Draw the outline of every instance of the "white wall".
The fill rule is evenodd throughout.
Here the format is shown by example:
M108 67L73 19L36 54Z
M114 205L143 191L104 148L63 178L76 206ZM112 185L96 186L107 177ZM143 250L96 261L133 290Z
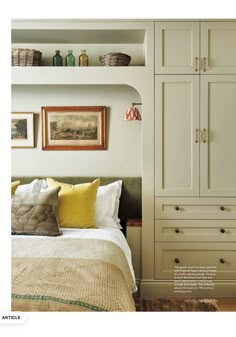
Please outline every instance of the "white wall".
M142 122L126 122L122 120L125 112L132 102L141 102L140 96L135 89L127 86L80 86L76 85L64 86L60 85L56 86L42 86L38 85L32 86L12 86L12 112L35 112L35 148L31 149L12 149L12 176L56 176L141 176L141 134ZM85 105L92 106L101 105L107 107L107 150L91 151L42 151L41 134L41 106L51 106L57 106L70 105L74 106Z

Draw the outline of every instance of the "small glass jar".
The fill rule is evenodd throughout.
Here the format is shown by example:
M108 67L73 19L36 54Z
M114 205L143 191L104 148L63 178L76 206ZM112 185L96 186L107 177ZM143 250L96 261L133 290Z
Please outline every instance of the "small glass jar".
M53 66L62 66L62 56L60 54L60 50L56 50L55 53L56 53L53 57Z
M66 66L75 66L75 55L74 57L73 52L72 50L68 50L68 55L66 57Z
M86 50L82 49L84 50L81 50L81 53L79 57L79 66L88 66L88 55L86 54Z

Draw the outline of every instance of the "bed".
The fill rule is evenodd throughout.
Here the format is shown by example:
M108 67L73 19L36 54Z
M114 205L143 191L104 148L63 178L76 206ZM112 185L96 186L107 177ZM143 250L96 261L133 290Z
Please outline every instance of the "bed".
M24 231L17 232L19 228L15 224L12 237L12 311L19 311L136 311L133 299L133 294L136 290L135 277L132 265L132 258L130 249L125 238L125 224L128 218L141 218L141 178L131 178L117 177L115 178L101 178L98 190L112 186L118 181L122 181L122 191L117 205L118 219L122 219L117 226L109 224L104 217L99 219L96 208L95 217L99 225L92 228L59 227L60 236L54 233L50 236L39 233L28 233L24 226ZM75 185L83 185L88 182L92 182L94 178L88 177L81 178L73 177L53 177L56 182ZM11 181L20 181L20 186L29 186L34 180L41 180L45 177L13 177ZM13 197L16 201L16 211L20 212L16 200L22 199L22 193ZM24 215L19 217L20 221L24 220ZM41 217L41 208L37 208ZM35 197L34 192L29 198ZM41 227L42 232L46 227ZM28 199L30 194L26 192ZM107 205L107 199L103 199Z

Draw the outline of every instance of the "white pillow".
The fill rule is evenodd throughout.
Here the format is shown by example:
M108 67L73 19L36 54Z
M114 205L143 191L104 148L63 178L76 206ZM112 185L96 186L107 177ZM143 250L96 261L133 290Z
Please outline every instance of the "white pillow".
M46 179L40 179L42 180L41 191L41 192L44 191L48 190L48 186L47 181Z
M44 179L36 179L31 182L32 183L27 184L19 185L15 193L16 194L20 194L25 193L30 194L34 193L38 193L40 192L42 187L44 184Z
M96 224L99 228L107 226L111 227L122 228L120 224L120 220L118 217L119 206L122 186L122 180L117 181L112 183L104 186L99 186L97 193L96 204L95 215L96 213Z

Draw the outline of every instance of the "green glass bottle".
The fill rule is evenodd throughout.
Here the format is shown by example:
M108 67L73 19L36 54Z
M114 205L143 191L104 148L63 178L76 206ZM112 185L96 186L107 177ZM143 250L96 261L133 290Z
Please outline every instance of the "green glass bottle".
M53 66L62 66L62 55L61 57L60 52L61 51L57 50L54 52L56 53L53 57Z
M74 52L72 50L68 50L68 55L66 57L66 66L75 66L75 57L72 53Z

